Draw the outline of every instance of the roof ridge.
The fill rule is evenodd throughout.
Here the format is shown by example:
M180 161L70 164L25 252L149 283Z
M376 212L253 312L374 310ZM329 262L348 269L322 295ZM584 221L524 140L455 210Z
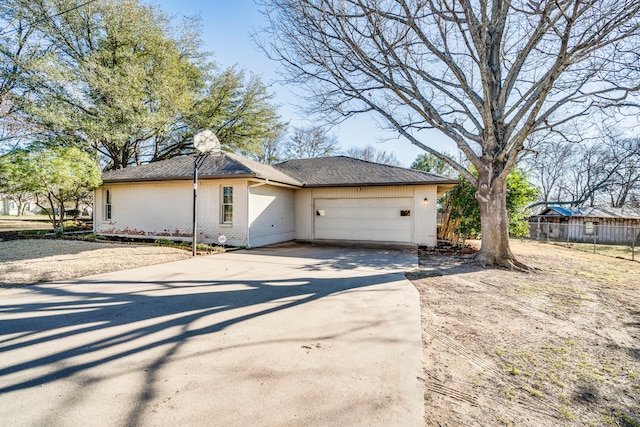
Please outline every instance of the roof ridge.
M306 187L329 186L335 185L340 186L417 184L421 183L436 184L456 184L457 180L418 170L360 159L344 155L302 159L291 159L272 165L302 183Z
M283 164L292 161L312 161L320 159L343 158L357 161L379 166L390 168L399 169L405 171L409 170L415 172L431 177L443 178L453 180L457 180L454 178L452 178L412 168L407 168L402 166L392 165L377 162L369 160L362 159L342 154L337 155L300 159L289 159L279 163L275 164L275 166Z

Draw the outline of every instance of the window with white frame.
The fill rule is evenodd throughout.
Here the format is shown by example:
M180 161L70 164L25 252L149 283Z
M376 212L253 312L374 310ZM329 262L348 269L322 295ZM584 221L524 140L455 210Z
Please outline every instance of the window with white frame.
M104 220L111 220L112 216L112 203L111 190L106 189L104 193Z
M584 233L587 235L591 235L596 234L596 229L598 222L589 221L585 221L584 224L585 230L584 228Z
M224 186L222 190L222 198L221 213L222 223L229 224L233 222L233 187L229 186Z

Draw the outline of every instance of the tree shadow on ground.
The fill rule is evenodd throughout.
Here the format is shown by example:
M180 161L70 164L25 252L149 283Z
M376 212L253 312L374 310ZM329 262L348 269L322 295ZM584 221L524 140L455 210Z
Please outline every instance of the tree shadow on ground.
M417 280L425 278L472 273L487 270L478 264L474 263L471 255L464 255L422 254L419 260L419 269L407 273L408 280Z
M304 278L275 281L222 281L210 280L134 282L134 292L126 292L133 285L129 282L90 280L32 286L27 290L46 297L47 303L20 303L22 299L6 300L0 305L0 312L4 318L0 335L0 352L18 351L24 357L0 361L0 394L37 387L47 383L76 376L98 366L150 350L167 346L145 366L145 384L134 409L130 412L127 426L137 424L145 406L154 396L158 371L171 360L185 343L192 338L219 332L232 325L345 292L370 292L372 286L398 280L398 274L387 273L348 279ZM211 315L251 307L256 310L238 310L245 314L231 315L222 320L213 321ZM38 356L30 350L43 344L51 344L51 350ZM166 334L169 330L173 332L161 339L150 341L142 338L161 332ZM62 348L54 343L74 336L78 337L73 343ZM87 291L91 285L99 285L100 291Z

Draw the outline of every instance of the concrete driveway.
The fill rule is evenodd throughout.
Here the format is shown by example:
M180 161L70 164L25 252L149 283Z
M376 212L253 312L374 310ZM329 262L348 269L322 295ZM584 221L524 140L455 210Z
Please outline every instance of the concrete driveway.
M410 252L291 245L282 247L233 252L61 282L0 291L0 417L3 425L30 426L141 426L350 425L423 426L423 395L419 301L417 290L404 278L403 272L417 266L417 257Z

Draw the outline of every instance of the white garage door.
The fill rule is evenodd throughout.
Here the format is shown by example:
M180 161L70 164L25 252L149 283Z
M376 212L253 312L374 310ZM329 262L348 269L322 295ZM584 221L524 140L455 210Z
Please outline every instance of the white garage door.
M367 241L402 242L413 242L413 198L388 198L342 199L314 199L314 239L352 240Z

